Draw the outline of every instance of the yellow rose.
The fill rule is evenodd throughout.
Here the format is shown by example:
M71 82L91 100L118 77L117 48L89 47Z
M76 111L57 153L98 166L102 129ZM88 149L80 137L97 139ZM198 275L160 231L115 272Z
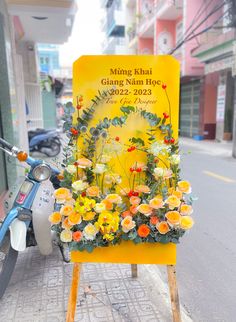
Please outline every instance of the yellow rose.
M89 186L91 187L87 188L86 193L89 197L95 197L99 196L99 187L95 186Z
M193 219L191 218L193 217L187 216L182 216L180 222L180 227L185 230L192 228L192 227L194 223Z
M181 203L180 199L175 196L176 195L172 195L170 196L169 196L167 200L166 201L166 202L168 205L170 209L175 209L173 208L179 207L180 203Z
M60 234L60 239L61 241L66 243L67 242L71 242L72 240L72 233L71 231L66 229L67 230L63 230Z
M74 212L74 207L71 205L65 205L61 207L60 211L61 215L66 216L68 216Z
M81 218L81 214L74 212L68 216L68 223L72 225L80 224L82 220Z
M70 224L69 225L68 218L68 217L66 217L62 223L62 228L67 229L65 230L69 230L74 226Z
M150 216L152 212L152 210L153 210L151 206L147 204L140 204L137 208L138 211L146 216Z
M175 195L177 198L182 199L182 192L178 191L175 190L174 187L172 187L168 189L168 194L171 195Z
M84 239L90 240L94 240L97 233L98 233L98 229L92 224L90 223L86 226L85 227L83 231L83 236L86 238Z
M67 198L71 197L71 194L69 189L65 188L60 188L54 191L54 196L56 200L57 203L64 203Z
M127 233L128 232L135 227L136 224L135 221L133 221L131 216L126 216L121 222L121 224L123 232Z
M182 204L180 208L180 211L181 215L191 215L193 211L192 207L191 205L183 204Z
M109 202L114 203L118 204L122 203L122 198L117 194L108 194L106 198L106 200L111 201Z
M84 221L88 221L93 220L96 214L95 212L89 211L91 212L86 212L83 214L82 215Z
M180 221L181 217L180 213L177 211L170 211L166 213L165 216L168 222L169 223L173 225L178 225Z
M191 193L191 186L189 182L187 181L179 181L177 184L178 189L180 192L188 194Z
M57 224L61 222L62 217L60 213L58 212L53 212L49 217L49 221L53 224Z
M156 197L152 199L149 201L149 204L152 208L157 209L162 208L164 203L162 198L161 198Z

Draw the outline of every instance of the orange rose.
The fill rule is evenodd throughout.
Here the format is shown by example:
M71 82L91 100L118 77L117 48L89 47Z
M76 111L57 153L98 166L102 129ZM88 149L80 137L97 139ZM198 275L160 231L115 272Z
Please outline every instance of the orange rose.
M193 211L192 207L191 205L183 204L182 204L180 208L180 211L181 215L191 215Z
M189 182L187 181L180 181L177 183L178 189L180 192L188 194L191 193L191 186Z
M175 225L179 224L181 217L180 213L177 211L170 211L166 213L165 216L167 220L170 224Z
M137 206L136 205L132 205L129 209L130 209L130 211L134 216L138 211Z
M80 224L82 220L81 217L82 216L78 213L74 212L73 213L69 215L68 219L68 223L72 225Z
M123 218L124 218L128 216L132 216L131 212L128 210L127 210L125 211L121 214L122 219Z
M162 208L164 203L162 198L154 197L156 198L151 199L149 203L149 204L152 208L157 209Z
M67 229L65 230L69 230L74 226L70 224L69 225L68 218L68 217L66 217L62 223L62 228Z
M90 168L92 165L92 163L89 159L85 158L81 158L77 160L77 166L81 168Z
M130 201L131 205L136 205L140 204L141 200L139 197L133 196L131 198L130 196Z
M168 197L166 201L166 202L168 205L170 209L175 209L173 208L179 207L180 203L181 203L180 199L175 196L176 195L172 195Z
M142 204L138 206L137 209L138 211L146 216L150 216L152 212L152 207L150 205L146 204Z
M144 193L150 193L150 188L148 186L144 185L140 185L135 188L135 192Z
M68 216L74 212L74 207L72 205L68 204L69 205L62 206L60 210L61 215L66 216Z
M154 225L155 226L159 221L158 217L154 216L151 216L150 219L150 224Z
M165 234L170 231L170 229L168 223L165 221L161 221L163 222L157 223L156 227L160 234Z
M105 199L100 202L103 203L104 203L106 207L106 210L112 210L113 209L113 205L112 202L108 201L110 200Z
M150 233L150 228L145 224L141 224L143 225L140 225L137 232L140 237L142 238L146 238Z
M175 187L172 187L168 189L168 194L171 195L175 195L177 198L182 199L182 192L181 191L177 191L173 188Z
M56 200L58 203L62 203L68 198L71 196L70 191L69 189L65 188L60 188L54 191L54 196Z
M61 222L62 217L60 213L58 212L53 212L49 217L49 221L53 224L57 224Z
M106 196L106 200L111 201L109 202L114 203L118 204L122 203L122 198L117 194L109 194Z
M87 196L91 197L95 197L99 196L99 187L95 186L90 186L92 187L87 188L86 192Z
M79 240L80 242L83 236L83 233L80 231L75 231L77 232L73 232L72 237L73 241L79 242Z

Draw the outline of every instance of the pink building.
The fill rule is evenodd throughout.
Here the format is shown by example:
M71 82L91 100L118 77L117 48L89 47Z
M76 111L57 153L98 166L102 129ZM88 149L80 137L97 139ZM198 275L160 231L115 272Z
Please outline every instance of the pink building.
M200 41L203 42L206 32L201 36L197 36L198 33L208 28L217 21L217 26L222 22L220 19L225 9L221 0L214 0L204 4L200 1L192 0L126 0L127 9L128 25L127 30L130 54L170 54L174 48L183 42L181 46L172 53L181 62L181 95L180 128L180 134L184 136L194 137L198 138L202 136L211 139L215 139L216 123L216 97L218 82L217 74L210 77L205 75L205 64L197 55L193 55L194 50L200 47ZM211 30L210 33L213 39L216 32Z

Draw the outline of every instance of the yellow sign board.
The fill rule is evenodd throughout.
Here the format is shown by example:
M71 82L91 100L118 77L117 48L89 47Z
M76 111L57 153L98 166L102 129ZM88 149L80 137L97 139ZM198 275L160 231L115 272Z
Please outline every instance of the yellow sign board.
M77 97L83 96L83 105L88 108L91 103L91 100L95 100L97 104L94 118L91 122L91 126L96 124L105 117L112 118L120 113L121 106L133 106L146 111L154 113L162 117L165 112L169 116L173 131L172 137L177 140L178 134L178 125L179 113L178 109L179 97L179 81L180 69L179 64L172 56L82 56L73 64L73 92L74 102L75 106L77 102ZM112 262L139 263L174 264L176 260L176 246L173 244L161 244L157 243L149 244L140 244L136 245L131 242L123 242L122 245L97 248L90 254L85 251L81 252L72 252L72 261L85 262ZM132 136L142 137L146 141L145 134L148 124L138 115L135 114L130 116L126 126L122 128L114 127L109 130L111 135L121 137L124 141ZM124 172L124 168L131 167L138 155L139 160L143 158L142 153L138 151L134 154L123 153L118 161L113 167L118 174ZM123 188L128 184L124 179ZM140 252L145 255L141 259ZM164 137L160 135L160 140ZM103 93L107 94L105 97Z

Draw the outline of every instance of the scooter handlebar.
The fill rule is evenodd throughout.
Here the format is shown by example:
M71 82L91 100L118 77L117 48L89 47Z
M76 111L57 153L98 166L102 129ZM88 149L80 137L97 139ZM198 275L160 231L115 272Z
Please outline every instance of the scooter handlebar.
M9 143L3 139L1 137L0 139L0 143L3 147L8 149L10 152L12 150L14 146Z

